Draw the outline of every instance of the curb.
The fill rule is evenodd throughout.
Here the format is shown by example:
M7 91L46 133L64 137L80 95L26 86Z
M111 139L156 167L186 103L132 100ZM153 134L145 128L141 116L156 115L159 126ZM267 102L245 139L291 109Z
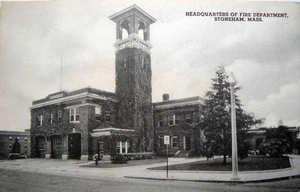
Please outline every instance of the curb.
M297 175L280 177L276 178L272 178L256 180L200 180L182 179L164 178L160 178L144 177L126 176L123 177L125 178L132 179L136 179L153 180L170 181L179 181L196 182L202 182L219 183L237 183L235 184L244 183L253 183L268 182L284 180L292 179L296 178L300 178L300 174Z

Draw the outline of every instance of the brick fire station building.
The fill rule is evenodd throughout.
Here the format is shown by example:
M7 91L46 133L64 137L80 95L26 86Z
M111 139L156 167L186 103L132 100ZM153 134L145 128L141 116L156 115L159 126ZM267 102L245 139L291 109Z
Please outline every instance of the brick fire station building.
M151 61L150 25L157 20L137 6L133 5L109 17L116 25L115 60L116 88L115 93L108 92L90 87L70 92L63 91L51 94L42 99L33 101L31 109L31 156L45 158L79 159L84 160L92 159L93 155L99 153L106 155L121 153L160 153L165 150L162 141L163 135L170 135L171 141L170 152L175 153L179 151L187 152L193 149L199 148L201 135L200 131L190 125L198 121L199 113L203 104L203 99L199 97L194 97L176 100L170 100L166 93L162 102L152 104ZM129 36L123 37L124 30Z

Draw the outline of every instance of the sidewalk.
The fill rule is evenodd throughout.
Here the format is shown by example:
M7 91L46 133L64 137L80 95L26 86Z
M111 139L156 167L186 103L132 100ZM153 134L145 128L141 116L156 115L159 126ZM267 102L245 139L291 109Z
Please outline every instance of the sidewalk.
M260 182L287 179L295 177L300 177L300 156L296 155L289 155L291 164L291 168L288 168L279 170L257 171L248 171L238 172L238 177L239 175L240 180L231 180L232 172L224 171L225 172L211 171L169 171L168 178L166 176L166 170L162 171L144 170L144 171L134 175L133 173L130 175L124 177L129 178L143 179L164 180L173 180L186 181L209 182L224 182L237 183Z
M146 165L132 166L113 168L100 168L82 167L80 166L93 163L92 161L86 162L71 160L63 161L65 160L47 159L26 159L0 162L0 169L15 170L40 174L62 175L76 177L99 179L106 179L110 180L131 178L138 179L165 180L185 181L206 182L228 182L232 183L259 182L277 180L286 179L296 177L300 177L300 155L289 155L292 167L287 169L263 171L257 171L239 172L238 174L241 180L231 180L232 174L231 172L203 171L169 171L168 178L166 176L166 170L152 170L146 169L152 167L163 166L167 163L161 163ZM169 165L187 163L202 160L206 160L206 158L184 159L186 158L169 158Z

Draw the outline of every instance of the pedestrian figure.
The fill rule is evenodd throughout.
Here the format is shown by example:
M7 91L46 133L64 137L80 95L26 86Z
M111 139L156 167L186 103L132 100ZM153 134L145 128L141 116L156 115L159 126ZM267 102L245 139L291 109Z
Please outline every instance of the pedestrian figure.
M100 155L96 154L94 155L95 163L96 167L98 164L99 156Z

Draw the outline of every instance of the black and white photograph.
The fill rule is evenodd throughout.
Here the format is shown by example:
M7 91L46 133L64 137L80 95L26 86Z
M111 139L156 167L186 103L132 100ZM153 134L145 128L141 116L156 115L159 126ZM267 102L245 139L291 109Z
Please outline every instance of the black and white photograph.
M300 191L300 0L287 1L165 0L39 0L0 0L0 188L0 192L105 191L140 192L221 191Z

